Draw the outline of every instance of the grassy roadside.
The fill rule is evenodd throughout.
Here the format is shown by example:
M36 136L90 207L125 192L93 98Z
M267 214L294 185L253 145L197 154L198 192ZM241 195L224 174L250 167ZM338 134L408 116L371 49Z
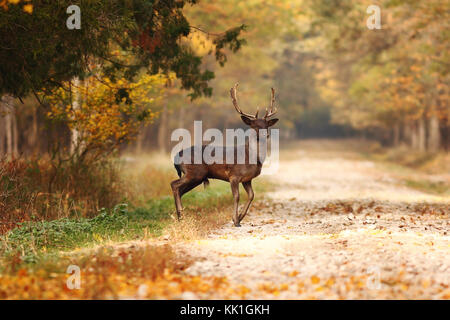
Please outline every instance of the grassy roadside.
M174 202L171 195L164 195L145 201L141 200L135 201L139 206L128 203L119 204L110 210L101 209L99 213L92 218L65 218L48 221L24 222L4 235L0 239L0 273L14 274L21 270L25 269L29 272L45 269L49 272L65 272L68 263L62 263L63 257L82 250L114 245L123 242L138 240L156 239L163 234L169 234L171 240L190 239L200 236L230 220L231 212L232 196L228 182L213 181L210 187L205 190L200 186L183 197L184 213L184 219L180 222L175 222L171 216L175 213ZM261 196L267 185L263 182L255 184L256 193ZM246 199L245 191L241 190L242 199ZM173 179L171 174L163 180ZM144 198L141 193L138 198Z
M123 197L129 200L110 209L102 209L92 217L64 217L60 219L24 222L0 237L0 299L74 299L167 298L180 299L185 292L216 292L220 290L228 290L225 279L218 277L203 278L186 275L182 271L192 263L190 256L176 251L170 244L180 241L200 238L212 230L231 220L232 195L229 184L221 181L211 181L211 186L205 191L201 185L183 197L184 212L182 222L174 221L171 217L175 212L174 203L170 190L169 182L177 176L164 156L148 165L148 159L127 166L129 172L121 172L130 182ZM68 267L75 265L81 269L81 288L76 290L69 289L67 284L70 279ZM260 177L254 185L258 201L270 186ZM247 196L241 186L241 204Z
M350 159L364 159L374 162L383 171L388 172L403 185L424 192L445 197L450 197L450 153L442 152L433 153L425 152L418 152L404 146L395 148L391 147L383 147L377 142L360 139L338 139L334 140L324 139L311 139L307 140L284 142L280 157L285 160L293 160L303 155L303 149L307 149L310 156L315 155L331 157L344 157Z
M415 151L405 147L389 148L382 148L374 143L371 148L360 153L363 157L374 162L384 170L390 173L407 187L428 193L446 197L450 197L450 153L443 152L433 153Z

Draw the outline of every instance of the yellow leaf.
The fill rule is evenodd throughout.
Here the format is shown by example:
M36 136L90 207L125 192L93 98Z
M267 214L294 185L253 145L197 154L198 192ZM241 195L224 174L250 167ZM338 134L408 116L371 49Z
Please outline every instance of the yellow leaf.
M312 276L311 278L311 282L314 284L318 284L320 282L320 278L316 276Z
M282 284L279 289L281 291L289 290L287 289L289 288L288 284Z
M24 11L30 14L32 14L33 10L33 5L31 4L26 4L25 6L24 4L23 11Z
M331 278L327 280L326 285L330 287L331 286L335 283L335 280L332 278Z
M289 276L294 277L298 275L298 271L295 271L295 270L291 272L290 271Z

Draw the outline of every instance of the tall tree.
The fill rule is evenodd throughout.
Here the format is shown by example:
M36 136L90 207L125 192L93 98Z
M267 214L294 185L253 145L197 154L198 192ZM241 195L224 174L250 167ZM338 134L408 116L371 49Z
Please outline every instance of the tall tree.
M21 5L10 5L6 10L0 8L0 61L9 61L0 65L0 94L8 93L18 97L24 97L30 92L53 88L77 76L83 79L93 59L104 67L107 74L111 78L119 72L126 78L131 79L144 67L149 74L174 72L180 80L182 88L191 90L191 96L210 95L212 91L207 82L215 76L211 71L201 69L202 57L193 53L187 38L193 28L183 13L185 5L195 5L197 0L136 0L132 1L114 0L76 1L68 0L55 1L48 0L34 0L32 13L25 12ZM224 63L225 47L235 51L239 49L243 40L238 37L245 26L236 26L215 36L213 51L218 61ZM66 21L69 16L65 10L71 5L78 5L81 10L81 29L69 30L66 26ZM115 54L111 47L120 47L121 55ZM130 63L126 63L130 56L134 57Z
M340 84L336 88L337 95L330 95L340 120L362 129L375 128L391 132L393 141L399 126L408 127L407 133L413 147L423 151L427 146L436 149L442 139L438 138L441 127L448 127L449 105L449 74L449 46L448 35L450 16L450 3L436 0L425 1L385 0L377 2L381 9L381 29L370 30L364 25L368 16L365 11L372 1L343 0L345 1L310 0L309 3L310 13L313 18L312 33L324 39L324 52L334 73L329 76Z

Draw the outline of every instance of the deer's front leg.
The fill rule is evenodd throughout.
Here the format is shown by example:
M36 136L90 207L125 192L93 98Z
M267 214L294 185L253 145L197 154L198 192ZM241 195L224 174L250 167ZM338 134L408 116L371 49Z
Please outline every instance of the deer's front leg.
M249 209L250 205L254 198L254 193L252 188L251 181L247 181L249 182L244 182L242 183L244 188L246 191L248 196L248 200L245 207L243 212L242 213L239 217L239 223L244 218L247 213Z
M241 226L239 222L240 222L239 217L238 207L239 203L239 181L235 179L231 179L230 181L232 192L234 199L234 213L233 218L234 226L239 227Z
M175 202L175 204L177 215L177 219L180 220L181 218L181 213L183 209L182 207L180 191L179 189L181 184L182 184L182 178L174 181L171 184L172 189Z

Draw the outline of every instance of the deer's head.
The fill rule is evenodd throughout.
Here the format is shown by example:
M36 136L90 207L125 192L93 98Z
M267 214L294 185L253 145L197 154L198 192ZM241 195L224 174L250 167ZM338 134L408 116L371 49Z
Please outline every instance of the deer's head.
M271 87L271 99L270 106L266 110L265 114L262 118L258 118L259 108L254 115L248 114L243 112L239 107L237 101L237 91L238 83L236 83L232 89L231 87L230 93L233 104L236 110L241 116L241 118L245 124L246 124L256 131L257 137L259 137L259 130L263 129L267 130L267 137L269 137L269 132L268 128L276 124L280 120L276 118L274 119L269 119L278 112L276 107L274 110L275 94L275 90Z

